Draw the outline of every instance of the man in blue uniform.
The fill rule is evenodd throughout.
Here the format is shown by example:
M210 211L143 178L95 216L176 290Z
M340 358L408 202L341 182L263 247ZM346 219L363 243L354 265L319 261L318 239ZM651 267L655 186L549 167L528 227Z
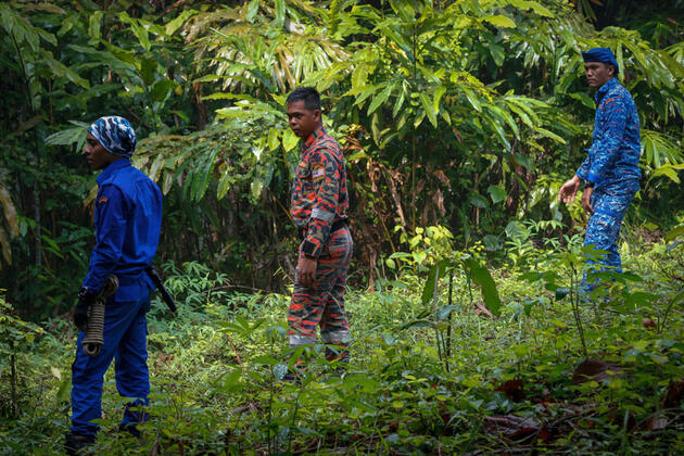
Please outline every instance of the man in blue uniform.
M145 314L149 306L149 296L153 285L145 270L152 262L156 252L160 234L162 205L161 192L155 183L131 164L130 159L136 147L136 135L130 123L124 118L116 116L101 117L89 127L84 155L92 169L103 170L97 179L99 189L95 202L95 231L96 243L90 259L89 268L79 293L79 300L74 312L74 322L81 331L78 336L76 357L72 367L72 425L65 444L67 454L75 454L81 448L94 443L98 427L92 420L100 419L103 377L111 362L115 359L116 383L119 395L136 400L127 405L120 427L137 435L136 423L142 422L146 416L139 409L148 402L149 386L146 341L147 330ZM104 343L98 356L90 357L84 352L81 345L88 322L88 312L111 274L117 275L119 287L114 295L105 304Z
M590 216L586 232L584 244L608 252L600 261L601 265L621 273L621 261L617 245L621 224L628 207L639 188L641 173L638 165L640 156L640 122L634 101L628 90L620 84L616 76L619 70L618 64L611 50L607 48L595 48L582 53L585 64L585 72L589 86L597 89L595 100L597 107L595 118L592 144L585 159L574 176L561 187L559 197L566 204L573 201L581 182L585 182L581 205ZM584 288L588 289L585 281Z

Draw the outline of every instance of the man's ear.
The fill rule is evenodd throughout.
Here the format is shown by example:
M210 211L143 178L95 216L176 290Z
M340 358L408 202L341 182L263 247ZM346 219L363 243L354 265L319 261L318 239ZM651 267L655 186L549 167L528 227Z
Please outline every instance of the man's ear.
M611 64L609 64L608 67L609 76L613 77L614 75L615 77L615 66Z

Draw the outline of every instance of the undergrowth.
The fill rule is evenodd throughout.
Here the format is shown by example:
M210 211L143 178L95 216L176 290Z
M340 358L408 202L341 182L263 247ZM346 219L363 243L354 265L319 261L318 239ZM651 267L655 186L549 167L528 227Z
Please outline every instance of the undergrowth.
M681 240L666 240L625 251L626 275L605 277L590 301L576 297L581 271L573 269L589 254L578 246L578 239L568 239L541 247L528 239L523 253L520 243L508 245L507 257L517 260L486 271L489 253L479 244L466 251L452 251L448 233L435 227L406 240L407 252L388 259L386 278L376 282L376 290L350 290L346 298L354 340L348 367L326 363L321 346L293 354L286 346L285 317L289 299L286 295L234 292L224 277L199 264L166 265L167 284L180 302L178 315L173 319L156 297L149 316L149 363L153 393L142 441L116 431L125 398L117 396L112 369L106 375L102 425L95 454L185 455L202 454L623 454L680 454L684 449L682 393L684 388ZM0 397L0 454L61 454L64 433L68 430L70 364L73 358L75 334L67 318L56 318L36 327L14 317L8 304L3 301L0 340L2 346ZM309 360L299 382L282 381L282 375L297 355ZM496 290L488 289L487 275L496 283Z

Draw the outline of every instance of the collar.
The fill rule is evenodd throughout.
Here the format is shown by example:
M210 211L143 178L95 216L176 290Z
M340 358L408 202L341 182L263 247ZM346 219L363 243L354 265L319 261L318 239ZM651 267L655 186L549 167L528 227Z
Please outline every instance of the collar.
M117 170L125 168L131 166L131 163L129 159L123 159L123 158L113 162L106 167L100 174L97 178L97 183L101 184L108 178Z
M327 134L327 133L324 127L320 126L303 141L302 145L302 149L305 150L309 148L314 142L323 137Z
M600 87L597 91L595 95L595 100L596 104L599 104L602 98L611 90L619 84L619 83L616 77L612 77Z

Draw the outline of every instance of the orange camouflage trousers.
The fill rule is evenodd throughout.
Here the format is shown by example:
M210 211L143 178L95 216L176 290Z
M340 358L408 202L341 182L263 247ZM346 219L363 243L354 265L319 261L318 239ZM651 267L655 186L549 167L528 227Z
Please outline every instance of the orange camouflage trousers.
M344 298L347 274L353 250L353 241L348 227L344 227L331 233L327 243L318 259L318 263L314 288L307 288L299 283L299 277L295 278L294 291L288 313L289 339L290 346L317 343L317 326L320 326L321 339L324 343L335 344L345 344L349 342L349 326L344 307Z

